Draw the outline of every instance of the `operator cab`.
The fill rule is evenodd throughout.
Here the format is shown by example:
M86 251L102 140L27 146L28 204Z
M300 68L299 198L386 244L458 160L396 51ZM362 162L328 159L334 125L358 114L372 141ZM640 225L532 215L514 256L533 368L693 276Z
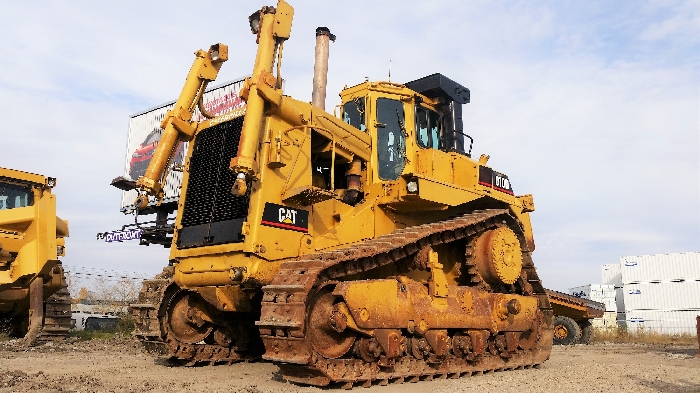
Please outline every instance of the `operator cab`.
M407 151L407 146L417 149L433 149L445 152L454 152L471 158L473 139L463 132L462 105L470 102L470 90L440 74L436 73L402 85L389 82L367 82L344 90L341 94L341 120L366 133L376 130L375 148L379 180L397 180L410 160L411 153Z
M425 105L421 105L421 97L416 95L416 117L415 121L418 146L424 148L434 148L442 151L459 153L471 157L471 151L473 139L463 132L462 105L470 102L470 93L469 89L440 74L436 73L404 84L410 89L424 96L439 101L435 111ZM469 138L469 146L465 144Z

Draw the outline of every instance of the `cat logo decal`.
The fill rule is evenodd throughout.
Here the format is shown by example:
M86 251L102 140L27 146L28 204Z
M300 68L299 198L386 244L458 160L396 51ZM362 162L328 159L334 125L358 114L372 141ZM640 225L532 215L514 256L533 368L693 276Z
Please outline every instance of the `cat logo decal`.
M266 203L263 213L261 223L262 225L274 227L282 229L290 230L308 233L308 211L270 203Z

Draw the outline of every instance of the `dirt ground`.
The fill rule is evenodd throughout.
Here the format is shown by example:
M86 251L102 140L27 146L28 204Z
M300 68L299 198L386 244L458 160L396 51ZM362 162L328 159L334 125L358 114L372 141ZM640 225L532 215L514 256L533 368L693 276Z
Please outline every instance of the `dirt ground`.
M142 352L138 344L130 339L115 339L53 343L30 349L21 349L12 341L0 344L0 392L233 392L252 393L275 392L321 392L330 390L289 384L280 380L276 366L264 362L235 364L231 366L171 367L166 360L152 357ZM549 360L539 369L510 371L450 380L439 380L384 386L373 386L367 389L356 387L353 391L418 393L437 392L633 392L700 392L700 358L694 358L696 348L690 347L619 344L597 344L588 346L555 347Z

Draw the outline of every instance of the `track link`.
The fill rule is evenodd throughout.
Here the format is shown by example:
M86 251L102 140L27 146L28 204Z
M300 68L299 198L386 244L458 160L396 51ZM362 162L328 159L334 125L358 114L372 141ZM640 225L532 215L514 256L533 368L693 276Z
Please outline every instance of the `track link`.
M32 346L51 341L59 341L66 338L72 326L71 317L71 303L70 294L64 275L63 280L63 286L57 291L44 301L44 316L43 323L40 329L33 331L27 331L22 339L25 346ZM19 331L24 330L20 323L16 318L14 330ZM25 316L20 319L26 321L28 317ZM58 267L61 267L60 262Z
M190 366L201 364L228 364L239 361L256 359L254 357L240 354L230 347L214 344L201 343L191 344L181 342L174 338L169 332L164 321L166 309L170 300L178 289L173 280L174 270L173 266L168 266L157 276L153 279L144 281L136 304L131 304L129 308L134 320L135 328L132 334L140 341L147 352L156 356L168 356L175 362Z
M314 291L327 283L399 261L425 247L467 239L499 225L508 225L519 237L523 245L522 229L517 221L504 209L479 211L446 221L406 228L348 248L306 255L296 261L284 263L270 285L265 286L260 320L257 324L266 349L264 358L278 364L285 379L302 384L325 386L332 382L341 383L347 388L357 384L368 386L377 381L381 384L437 378L447 378L512 369L536 367L548 358L551 348L552 326L552 311L546 294L537 274L529 252L523 252L523 267L517 290L520 294L537 296L540 310L538 320L539 331L538 344L527 350L521 350L507 358L488 353L471 362L451 355L438 359L417 359L405 354L389 364L381 361L369 362L354 357L335 359L326 359L314 350L305 336L305 328L309 298ZM469 278L474 286L482 285L473 266L467 264L465 277Z
M521 237L522 230L516 220L505 210L488 210L476 212L450 220L403 229L348 248L306 255L295 261L284 263L270 285L264 286L260 321L256 322L267 351L263 357L279 365L284 378L293 382L321 386L338 383L347 388L358 385L398 383L439 378L454 378L506 370L536 367L548 358L551 346L552 326L552 311L528 251L523 253L523 266L517 292L538 297L540 334L539 342L546 343L529 350L522 350L506 359L495 354L486 353L475 361L470 361L450 355L440 359L417 359L407 355L398 358L390 365L364 361L355 357L335 359L326 359L314 351L306 340L307 301L316 289L349 276L398 262L425 247L471 238L484 231L503 224L507 225ZM129 306L135 321L134 336L138 338L149 353L159 356L166 355L184 365L209 364L223 364L256 358L243 356L229 347L201 342L196 344L181 343L170 336L164 324L165 310L170 299L178 290L173 281L173 267L167 267L156 279L144 281L138 303ZM462 267L464 276L475 286L484 287L474 267L468 263ZM471 252L468 245L467 256Z
M71 306L70 293L67 286L63 286L61 289L45 300L44 323L42 330L37 339L40 342L62 340L67 336L71 326Z

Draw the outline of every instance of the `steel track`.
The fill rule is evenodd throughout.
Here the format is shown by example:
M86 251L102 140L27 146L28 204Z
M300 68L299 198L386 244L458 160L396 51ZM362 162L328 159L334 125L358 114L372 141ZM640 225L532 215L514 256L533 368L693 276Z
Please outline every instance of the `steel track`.
M326 359L314 351L305 336L305 325L307 318L307 301L312 293L324 284L399 261L424 247L453 242L462 239L471 239L482 232L500 225L507 225L517 233L523 245L522 229L517 221L505 210L486 210L472 213L450 220L403 229L354 246L337 250L306 255L295 261L284 263L270 284L262 288L264 292L260 319L257 323L266 351L264 358L278 364L285 379L299 383L324 386L330 383L341 383L346 387L357 385L369 386L374 381L380 384L408 382L436 378L452 378L504 370L535 367L548 359L552 340L552 311L546 294L537 274L529 252L523 252L523 268L520 280L511 289L516 294L537 296L539 305L539 339L531 350L521 350L507 358L488 353L473 362L449 355L440 359L417 359L407 355L401 357L390 367L380 366L379 362L367 362L357 358ZM156 279L144 281L138 303L130 306L135 322L134 334L143 344L146 350L155 355L167 355L188 365L227 363L256 358L237 353L232 348L214 344L187 344L179 342L170 335L163 323L167 302L176 289L173 280L173 267L168 267ZM463 268L463 274L471 280L470 285L484 287L473 265L467 263ZM471 251L467 246L467 257Z
M149 353L156 356L167 356L176 362L188 366L199 364L228 364L239 361L260 359L259 355L236 352L233 348L215 344L198 343L194 344L179 342L169 331L165 322L165 315L168 302L178 289L173 280L174 267L168 266L154 280L145 280L139 295L137 304L130 305L130 311L134 319L135 327L133 334L142 344L145 350Z
M45 306L44 317L44 325L36 341L47 341L62 340L67 336L71 326L71 306L70 293L67 286L63 286L60 290L55 293L44 302Z
M266 348L264 358L278 364L285 379L299 383L324 386L332 382L351 387L356 383L367 387L377 380L380 384L428 379L452 377L512 369L534 367L548 359L552 340L552 311L546 294L537 274L529 252L523 252L524 262L519 285L511 288L513 292L537 297L540 311L539 338L532 349L520 351L507 358L488 353L471 362L451 355L438 359L417 359L407 354L396 360L393 366L385 367L378 362L367 362L357 358L325 359L312 348L305 334L306 312L310 295L325 283L394 263L428 245L432 246L470 238L496 226L506 224L518 234L523 245L522 230L517 221L505 210L489 210L472 213L455 219L403 229L350 248L303 256L300 261L284 263L270 285L263 287L262 319L257 323ZM474 270L474 266L467 263L466 268L473 285L481 285L480 279Z

